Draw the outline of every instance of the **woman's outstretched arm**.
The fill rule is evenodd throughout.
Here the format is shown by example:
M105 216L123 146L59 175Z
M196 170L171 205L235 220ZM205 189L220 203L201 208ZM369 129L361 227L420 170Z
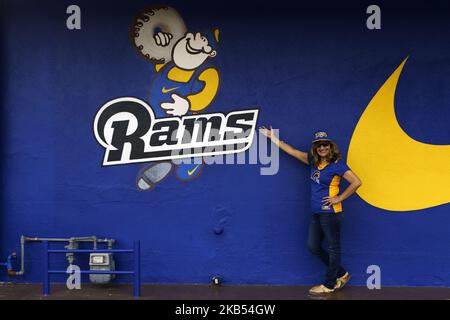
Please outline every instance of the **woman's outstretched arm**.
M270 126L270 130L263 126L259 128L260 132L267 137L272 140L272 142L276 145L282 150L306 164L308 165L309 163L308 158L308 154L305 152L296 149L281 140L274 134L272 126Z

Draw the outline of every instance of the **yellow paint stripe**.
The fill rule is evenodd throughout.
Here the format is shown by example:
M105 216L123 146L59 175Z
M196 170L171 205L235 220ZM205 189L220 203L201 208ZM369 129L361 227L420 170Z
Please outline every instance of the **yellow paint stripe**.
M329 189L329 196L332 197L338 195L340 190L339 186L340 184L341 177L336 175L337 176L334 176L330 184ZM335 213L342 212L342 203L337 203L339 204L334 204L333 207Z

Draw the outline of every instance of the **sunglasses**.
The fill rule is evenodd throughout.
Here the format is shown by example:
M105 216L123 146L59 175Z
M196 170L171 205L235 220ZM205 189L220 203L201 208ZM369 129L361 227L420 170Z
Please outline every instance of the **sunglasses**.
M314 146L315 148L326 147L330 146L330 142L317 142L319 143L315 143Z

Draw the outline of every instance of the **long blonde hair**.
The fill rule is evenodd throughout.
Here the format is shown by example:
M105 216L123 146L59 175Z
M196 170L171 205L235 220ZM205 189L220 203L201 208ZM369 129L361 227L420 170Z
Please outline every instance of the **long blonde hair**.
M338 147L334 142L330 141L329 140L330 146L330 151L326 159L329 163L334 162L335 162L340 159L342 159L342 157ZM320 163L320 157L317 152L317 144L319 143L313 143L310 151L314 165L317 167Z

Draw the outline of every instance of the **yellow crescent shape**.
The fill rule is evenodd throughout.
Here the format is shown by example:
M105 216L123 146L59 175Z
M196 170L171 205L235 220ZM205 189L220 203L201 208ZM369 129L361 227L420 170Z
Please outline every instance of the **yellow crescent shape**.
M379 90L370 102L358 122L351 138L347 159L350 167L361 178L363 185L357 192L362 199L373 206L390 211L402 211L419 210L444 204L450 202L450 171L448 166L450 162L450 145L430 145L415 140L408 136L400 126L395 115L394 104L395 93L399 77L408 58L406 58Z

